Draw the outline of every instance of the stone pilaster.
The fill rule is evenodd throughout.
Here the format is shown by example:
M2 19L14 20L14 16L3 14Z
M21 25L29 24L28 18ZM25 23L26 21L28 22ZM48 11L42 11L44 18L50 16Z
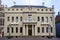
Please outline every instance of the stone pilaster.
M37 25L35 25L35 36L37 36Z
M23 36L25 36L25 25L23 25Z

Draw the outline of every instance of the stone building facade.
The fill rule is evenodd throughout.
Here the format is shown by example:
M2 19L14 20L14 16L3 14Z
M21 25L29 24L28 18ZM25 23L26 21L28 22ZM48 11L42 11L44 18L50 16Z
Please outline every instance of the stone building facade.
M55 20L54 16L55 12L54 11L54 7L53 6L48 8L48 7L43 6L39 6L25 5L13 5L15 6L5 8L4 11L5 9L5 14L4 27L4 36L15 36L13 37L18 36L16 37L23 36L35 36L48 37L48 36L55 37L56 36L55 29Z

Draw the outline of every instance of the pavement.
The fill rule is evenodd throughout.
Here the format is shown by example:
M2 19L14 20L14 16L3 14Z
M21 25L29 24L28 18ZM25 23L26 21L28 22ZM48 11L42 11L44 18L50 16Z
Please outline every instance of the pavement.
M60 38L46 38L34 37L23 37L13 38L7 39L9 38L1 38L0 36L0 40L60 40Z

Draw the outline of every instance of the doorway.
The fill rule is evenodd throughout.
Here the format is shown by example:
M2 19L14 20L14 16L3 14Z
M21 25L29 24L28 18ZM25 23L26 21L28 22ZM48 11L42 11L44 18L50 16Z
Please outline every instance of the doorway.
M28 36L32 36L32 25L28 25Z

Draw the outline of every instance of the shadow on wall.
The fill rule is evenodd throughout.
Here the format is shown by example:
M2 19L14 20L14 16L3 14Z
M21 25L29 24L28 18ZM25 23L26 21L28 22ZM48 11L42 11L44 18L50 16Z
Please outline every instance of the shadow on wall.
M60 37L60 22L58 23L56 23L56 37Z

